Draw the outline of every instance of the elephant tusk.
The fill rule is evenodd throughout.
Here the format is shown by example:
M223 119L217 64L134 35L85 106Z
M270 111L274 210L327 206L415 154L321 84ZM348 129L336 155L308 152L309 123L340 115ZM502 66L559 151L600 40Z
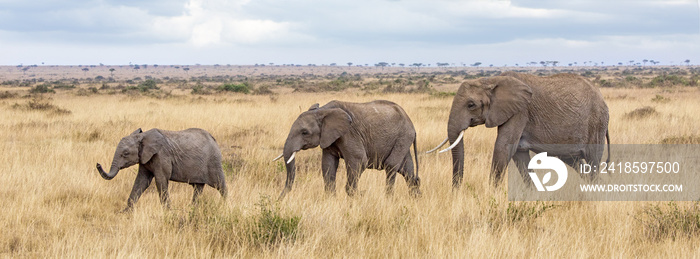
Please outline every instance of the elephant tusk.
M445 149L438 152L438 153L442 153L452 149L453 148L461 141L463 137L464 131L462 131L456 140L452 145Z
M427 154L431 153L435 151L444 145L449 139L450 138L446 138L445 140L434 148L426 152L425 154Z
M283 153L281 154L272 160L273 162L279 159L283 156Z
M293 162L294 157L295 157L296 151L292 153L292 154L286 163L289 164L292 160Z

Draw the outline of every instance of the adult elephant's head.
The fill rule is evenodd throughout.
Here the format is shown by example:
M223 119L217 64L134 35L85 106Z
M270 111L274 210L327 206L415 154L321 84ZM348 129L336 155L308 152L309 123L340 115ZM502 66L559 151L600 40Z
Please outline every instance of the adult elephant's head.
M532 89L526 84L512 76L494 76L496 77L485 78L467 81L462 84L454 97L448 121L448 140L452 145L442 152L452 149L453 167L453 187L459 187L464 165L464 148L462 141L464 132L467 128L483 124L487 127L496 127L505 123L514 115L526 110L532 96Z
M103 169L99 162L96 167L99 173L104 179L109 180L113 179L121 169L127 168L133 165L140 163L144 164L150 161L153 156L160 150L163 144L164 138L161 134L156 131L149 131L144 134L140 128L127 136L122 138L116 148L110 169L108 174Z
M340 137L349 132L352 119L347 112L338 108L319 108L319 104L313 104L309 110L303 113L296 119L291 128L285 143L283 154L286 164L287 177L284 189L279 198L282 199L292 188L295 176L295 162L294 157L298 151L313 148L319 146L324 149L329 147Z

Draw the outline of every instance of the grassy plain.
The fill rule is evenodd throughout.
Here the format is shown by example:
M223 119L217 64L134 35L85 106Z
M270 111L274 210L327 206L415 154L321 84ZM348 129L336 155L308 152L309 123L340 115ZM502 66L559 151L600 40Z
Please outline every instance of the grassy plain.
M157 74L140 71L106 83L93 79L97 69L108 79L107 68L90 68L90 72L67 67L43 74L2 66L0 80L30 81L24 87L6 83L0 90L0 135L0 256L53 257L283 257L371 257L431 257L700 257L700 211L696 202L508 202L505 183L496 189L487 184L495 130L480 126L465 131L465 180L459 192L451 191L451 160L448 154L419 155L423 197L411 200L404 180L398 180L394 196L383 195L385 173L367 169L358 184L362 195L349 199L344 192L345 172L342 160L337 179L338 194L325 196L320 171L320 149L307 150L297 154L297 179L291 193L281 202L274 201L284 185L284 167L281 161L269 162L281 152L288 130L295 118L311 105L337 99L360 102L386 98L405 108L417 128L419 152L428 150L445 138L447 116L453 97L435 91L453 92L462 79L437 68L421 72L410 69L362 73L355 88L317 92L293 91L304 84L321 85L338 77L343 68L248 68L251 74L221 71L244 76L226 80L250 80L254 87L269 86L270 91L256 95L215 91L217 83L194 77L198 69ZM104 181L95 170L95 163L109 164L118 140L138 128L156 128L175 130L196 127L206 129L216 138L222 150L230 195L224 202L213 189L206 187L201 204L191 206L192 188L187 184L171 183L171 210L161 208L154 185L150 187L130 214L117 213L125 206L138 166L122 170L113 181ZM600 88L610 109L610 132L612 143L700 143L700 91L694 86L641 87L654 77L648 74L643 81L614 88ZM76 89L55 89L55 93L29 94L29 89L43 83L30 79L76 81ZM386 85L371 83L390 78L391 82L416 81L408 89L428 81L429 91L382 91ZM159 81L157 94L126 89L141 82L124 80L147 76ZM193 95L190 89L198 83L211 88L211 95ZM603 80L634 81L610 72L598 72ZM635 117L628 114L647 105L654 111ZM312 80L298 77L314 73L322 75ZM479 70L470 68L472 76Z

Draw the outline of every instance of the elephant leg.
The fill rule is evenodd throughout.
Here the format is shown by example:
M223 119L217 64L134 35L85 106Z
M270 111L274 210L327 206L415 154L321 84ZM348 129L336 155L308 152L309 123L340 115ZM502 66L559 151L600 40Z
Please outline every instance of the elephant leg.
M600 167L600 164L603 158L604 148L604 144L589 144L585 154L583 156L586 161L586 163L594 167ZM598 169L588 174L589 181L593 181L597 178L598 174ZM573 167L577 170L578 170L578 167Z
M227 189L226 182L222 173L222 175L219 180L219 184L218 182L215 186L212 186L219 191L222 197L222 198L226 199L227 197Z
M166 166L162 166L162 167L155 170L154 174L156 186L160 197L161 204L167 208L169 208L169 195L168 188L169 184L170 168Z
M410 148L414 138L406 136L398 140L392 149L393 152L389 154L389 155L383 162L387 174L386 185L386 194L392 194L394 186L396 175L398 173L402 174L410 188L413 188L415 184L413 165L413 161L411 157Z
M152 173L142 166L139 166L138 174L137 174L131 193L127 202L127 207L122 212L127 212L132 210L133 206L138 200L142 194L148 187L154 177Z
M169 201L168 184L169 184L167 179L161 178L160 180L157 176L156 179L156 185L159 193L161 204L167 208L169 208Z
M498 133L494 148L490 178L492 185L497 187L500 184L503 173L509 162L517 150L517 146L520 140L523 131L527 122L527 117L522 113L515 115L512 117L502 125L498 126Z
M386 185L385 189L386 195L391 195L393 194L394 186L396 178L397 171L392 167L387 167L386 172L387 177L386 180Z
M519 150L517 151L516 151L512 159L513 159L525 185L529 188L532 186L532 181L528 173L528 165L529 161L531 158L528 150Z
M347 179L346 188L346 192L348 196L352 197L356 194L357 190L357 183L361 175L366 167L366 159L361 160L359 159L355 160L355 159L350 160L346 159Z
M194 190L192 201L193 204L196 204L197 201L199 196L202 192L204 187L204 184L199 183L197 184L190 184L193 186Z
M327 194L335 194L337 169L339 162L339 157L332 155L329 151L323 150L322 155L322 171L324 183L324 188Z
M211 178L216 179L214 183L213 184L209 183L210 186L220 192L222 198L226 199L227 195L227 189L225 176L223 170L221 166L221 162L214 162L209 171L212 176Z
M420 189L420 179L417 175L412 158L409 151L404 158L403 168L402 166L400 172L403 175L409 188L409 194L413 197L417 198L422 196Z

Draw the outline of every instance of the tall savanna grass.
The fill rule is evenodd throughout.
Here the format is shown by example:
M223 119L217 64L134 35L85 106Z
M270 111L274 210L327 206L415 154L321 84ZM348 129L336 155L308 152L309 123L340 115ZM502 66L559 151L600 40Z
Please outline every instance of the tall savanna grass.
M700 255L697 227L685 234L662 232L676 224L664 224L665 203L643 202L508 202L505 184L495 189L487 183L496 130L479 126L465 131L465 173L463 187L454 193L451 188L451 157L447 154L419 154L423 198L411 199L404 180L398 180L394 196L384 196L385 173L374 170L366 170L359 183L360 196L348 198L342 188L346 181L343 161L339 167L336 196L324 195L320 166L320 149L313 149L297 153L297 179L291 193L281 203L275 200L284 185L284 164L269 161L280 153L291 124L299 114L315 103L324 104L333 99L357 102L385 99L402 105L416 126L419 151L427 151L446 137L447 118L452 99L451 95L367 93L353 89L339 93L287 93L274 96L227 93L192 95L188 91L159 98L124 94L79 96L62 92L40 99L49 109L31 109L30 99L15 95L0 100L0 250L2 256L51 257L279 257L283 258L376 257L424 258L507 257L686 257ZM122 214L137 171L137 166L123 170L111 181L102 180L95 168L96 163L109 164L118 140L138 128L180 130L193 127L204 128L216 138L222 150L229 189L229 198L223 201L217 192L207 186L200 204L190 204L192 189L188 184L170 183L172 209L161 208L154 185L146 191L132 213ZM601 89L611 111L610 134L613 143L661 143L666 139L694 139L700 136L700 93L695 87L665 89ZM669 213L691 219L698 208L691 202L676 202ZM627 117L628 113L645 106L653 107L654 115ZM669 101L653 102L660 94ZM55 108L70 112L52 112Z

